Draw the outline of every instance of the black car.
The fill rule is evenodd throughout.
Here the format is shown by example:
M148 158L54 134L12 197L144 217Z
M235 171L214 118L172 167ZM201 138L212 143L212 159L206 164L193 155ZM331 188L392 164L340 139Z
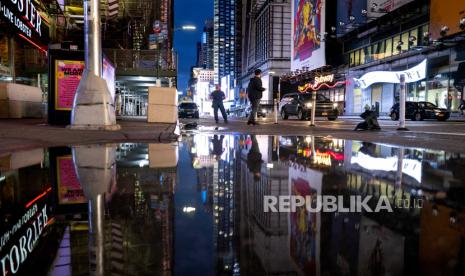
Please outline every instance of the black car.
M285 121L290 116L296 116L302 120L310 119L311 115L312 105L312 97L311 93L292 93L290 94L286 94L281 100L279 106L279 111L282 117ZM332 102L324 96L320 94L317 94L315 115L318 116L327 117L329 121L336 120L339 114L338 104Z
M178 109L178 117L181 118L190 118L188 117L195 118L199 118L199 110L197 104L192 102L182 102L184 103L180 103Z
M438 107L432 103L428 102L416 102L406 101L406 108L405 115L406 119L410 119L414 121L422 120L427 119L435 119L439 121L444 121L450 118L450 112L443 108ZM397 103L391 108L390 115L392 120L399 120L399 103Z

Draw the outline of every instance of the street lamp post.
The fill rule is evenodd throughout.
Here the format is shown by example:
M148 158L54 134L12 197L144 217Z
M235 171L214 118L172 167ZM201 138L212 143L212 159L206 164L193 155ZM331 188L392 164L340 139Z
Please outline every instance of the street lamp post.
M102 77L102 52L101 41L100 0L86 0L84 3L84 13L85 29L84 33L85 47L85 61L86 69L84 72L74 98L73 107L71 114L71 123L69 128L74 129L97 130L119 130L121 127L116 122L114 99L112 98L106 82Z

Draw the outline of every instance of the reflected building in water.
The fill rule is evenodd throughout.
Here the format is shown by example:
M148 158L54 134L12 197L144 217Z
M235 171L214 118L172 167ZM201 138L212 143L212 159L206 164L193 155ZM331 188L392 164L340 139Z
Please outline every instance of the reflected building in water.
M255 275L433 275L446 274L465 275L465 218L464 207L465 175L463 171L465 155L425 149L405 148L322 137L232 136L196 135L182 138L189 151L188 160L196 171L197 181L186 197L200 196L208 220L197 221L195 212L184 215L189 223L210 223L213 230L203 242L210 244L213 258L203 260L218 275ZM0 211L2 215L0 247L0 261L4 261L6 270L18 274L39 275L67 275L109 274L116 275L170 275L176 271L175 256L182 253L174 250L175 235L186 235L185 229L174 230L175 211L183 208L174 199L177 183L177 144L128 144L39 149L0 155ZM392 213L347 212L311 213L300 207L293 213L264 213L263 200L265 195L312 195L370 196L375 199L385 195L391 203L422 202L410 208L395 208ZM26 244L27 256L21 260L20 249L30 235L31 247ZM187 248L184 257L198 254ZM193 233L204 239L205 232Z

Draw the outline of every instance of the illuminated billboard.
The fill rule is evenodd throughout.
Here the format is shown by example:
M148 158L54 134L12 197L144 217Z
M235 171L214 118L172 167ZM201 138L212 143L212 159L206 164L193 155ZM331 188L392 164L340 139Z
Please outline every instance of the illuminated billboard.
M321 39L325 31L325 0L292 0L292 29L291 50L292 54L291 61L291 70L300 70L307 67L309 71L326 65L325 50L325 42Z
M447 26L450 30L445 34L452 35L461 31L459 24L460 19L465 18L465 1L451 0L431 0L430 15L430 33L432 39L437 39L441 37L440 33L442 27Z
M368 0L368 5L367 9L368 13L368 17L379 17L384 15L404 5L413 1L414 0ZM455 1L457 0L453 0L451 1Z
M55 60L55 110L66 110L71 111L76 91L81 79L85 66L84 61L68 60Z

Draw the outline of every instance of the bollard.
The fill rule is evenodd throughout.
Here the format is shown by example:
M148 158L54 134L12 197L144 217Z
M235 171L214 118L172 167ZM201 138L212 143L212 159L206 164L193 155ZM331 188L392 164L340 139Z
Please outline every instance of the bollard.
M400 88L399 107L399 126L397 130L401 131L405 131L409 130L406 127L405 121L406 97L406 88L405 75L401 73L400 78Z

